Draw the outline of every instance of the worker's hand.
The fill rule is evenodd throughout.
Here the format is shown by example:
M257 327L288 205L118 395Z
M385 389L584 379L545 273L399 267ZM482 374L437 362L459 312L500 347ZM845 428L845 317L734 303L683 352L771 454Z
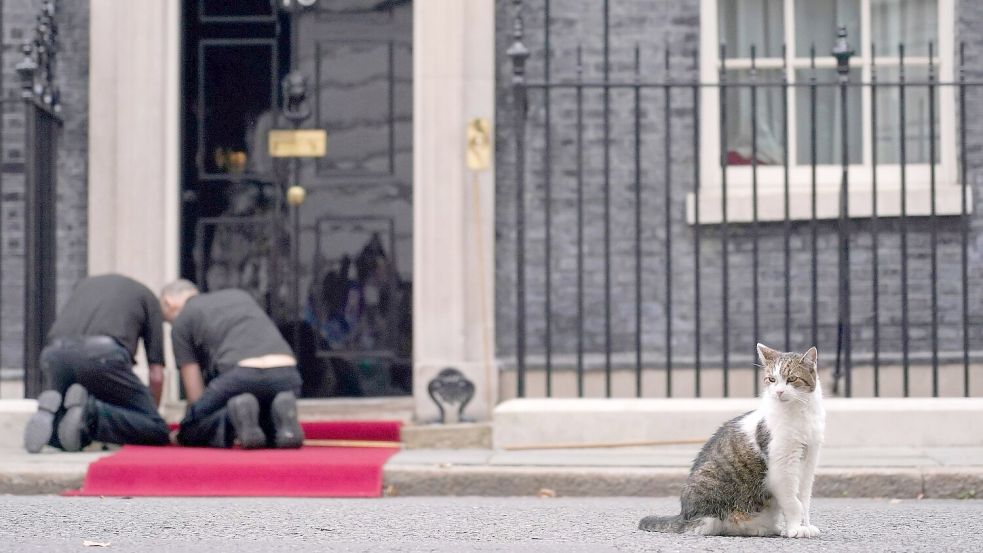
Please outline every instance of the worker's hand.
M201 396L205 387L203 381L200 365L197 363L186 363L179 368L187 402L189 406L196 402Z
M164 365L154 364L149 365L149 388L156 405L159 407L161 403L164 380Z

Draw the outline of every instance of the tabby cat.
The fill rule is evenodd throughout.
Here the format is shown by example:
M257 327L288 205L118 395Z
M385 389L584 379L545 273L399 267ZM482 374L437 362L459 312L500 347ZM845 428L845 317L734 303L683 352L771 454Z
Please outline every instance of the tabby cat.
M809 511L816 466L825 428L825 414L817 368L817 351L814 346L804 353L779 352L758 343L757 350L762 364L761 371L764 387L759 408L725 423L703 447L695 460L681 495L681 513L673 516L647 516L640 523L641 530L709 535L815 537L820 531L811 523Z

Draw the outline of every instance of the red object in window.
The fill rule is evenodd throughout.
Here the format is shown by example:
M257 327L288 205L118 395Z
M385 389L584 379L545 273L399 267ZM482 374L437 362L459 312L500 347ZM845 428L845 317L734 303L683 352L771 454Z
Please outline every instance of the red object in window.
M727 152L727 165L751 165L751 158L742 156L742 155L735 151L732 150ZM759 159L759 164L761 163Z

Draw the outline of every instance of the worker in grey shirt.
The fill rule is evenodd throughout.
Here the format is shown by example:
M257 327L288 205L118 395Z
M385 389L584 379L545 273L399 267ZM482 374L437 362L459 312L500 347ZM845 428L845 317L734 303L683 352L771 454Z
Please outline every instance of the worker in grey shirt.
M69 451L78 451L93 440L110 443L155 445L168 443L168 427L158 411L163 383L163 349L162 316L157 298L147 287L132 279L118 274L107 274L82 279L60 312L47 337L47 342L39 357L45 389L38 397L38 411L30 420L25 431L25 448L32 453L38 452L47 444ZM138 343L142 338L149 366L149 390L132 371Z
M160 300L163 316L172 326L172 345L189 405L176 437L177 443L190 446L230 447L236 443L247 449L264 447L295 448L302 446L303 436L297 417L296 395L300 393L301 379L293 352L274 324L248 293L236 288L201 294L192 282L179 280L164 287Z

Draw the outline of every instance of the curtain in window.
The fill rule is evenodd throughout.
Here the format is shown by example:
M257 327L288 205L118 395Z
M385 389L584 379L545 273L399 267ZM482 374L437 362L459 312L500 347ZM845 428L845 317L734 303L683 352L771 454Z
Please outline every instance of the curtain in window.
M927 65L914 65L909 58L915 56L927 56L929 42L935 43L935 55L938 56L938 9L936 0L871 0L871 16L872 40L879 58L886 57L898 58L898 43L904 43L906 60L905 77L907 81L925 82L928 78ZM905 111L906 163L928 163L930 159L929 124L930 115L927 87L908 86L906 90ZM876 145L879 163L900 163L900 92L897 86L880 86L875 99L878 111ZM897 82L900 76L896 61L890 65L880 65L877 70L878 82ZM937 97L936 108L936 127L934 139L938 139L939 106Z
M751 47L755 45L757 58L781 58L784 33L782 0L719 0L718 9L720 34L728 59L750 59ZM748 87L733 87L727 91L727 154L728 164L749 164L752 159L752 94ZM783 117L781 110L781 90L777 88L757 88L757 162L764 164L780 164L784 158L781 144ZM780 82L781 72L758 70L758 82ZM750 81L750 72L745 70L727 72L727 80L745 82Z

